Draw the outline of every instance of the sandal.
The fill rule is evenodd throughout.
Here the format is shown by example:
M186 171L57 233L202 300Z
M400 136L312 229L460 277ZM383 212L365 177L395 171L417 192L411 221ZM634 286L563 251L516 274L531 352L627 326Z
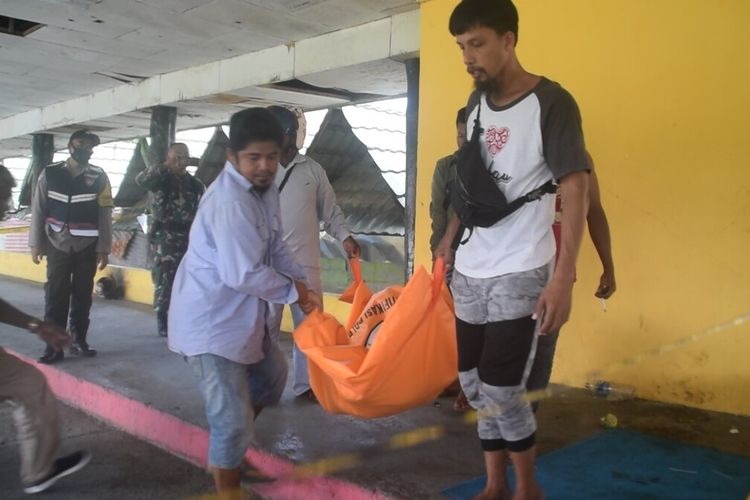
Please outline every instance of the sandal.
M465 395L462 389L455 400L453 406L454 411L461 412L470 410L471 408Z

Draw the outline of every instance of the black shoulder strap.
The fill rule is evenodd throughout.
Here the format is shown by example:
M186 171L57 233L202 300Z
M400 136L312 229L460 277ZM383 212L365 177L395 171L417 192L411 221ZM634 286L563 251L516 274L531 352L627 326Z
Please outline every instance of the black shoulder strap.
M474 121L474 129L478 132L477 137L483 133L483 129L481 128L480 119L482 100L482 93L479 93L477 104L477 114ZM474 137L474 134L471 136Z
M461 244L465 244L467 242L473 231L473 229L469 227L469 235L464 240L462 237L464 232L467 228L467 226L461 223L453 240L451 244L451 249L455 252Z
M543 185L508 203L507 207L504 211L504 217L506 217L517 210L526 203L539 200L543 195L551 193L556 193L557 187L553 180L549 180Z
M502 215L498 216L498 221L508 216L517 210L526 203L539 200L546 194L551 194L557 192L557 186L552 179L544 184L509 203L502 211ZM460 244L465 244L473 233L473 227L465 224L461 223L457 233L452 243L451 248L455 251ZM468 228L469 234L464 238L462 238L463 233Z
M289 178L294 168L296 167L297 163L296 163L287 169L281 183L278 189L280 194L283 189L288 181Z

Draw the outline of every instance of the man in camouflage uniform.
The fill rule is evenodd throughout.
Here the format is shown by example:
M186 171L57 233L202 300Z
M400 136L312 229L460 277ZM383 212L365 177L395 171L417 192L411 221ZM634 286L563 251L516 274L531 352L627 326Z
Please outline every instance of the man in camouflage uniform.
M152 276L154 287L154 308L157 314L157 331L160 336L167 336L167 322L172 285L179 263L187 250L190 227L195 217L200 199L206 187L186 170L190 158L187 146L181 143L175 143L170 148L165 162L142 172L136 177L136 184L152 192L152 222L148 232L153 257Z

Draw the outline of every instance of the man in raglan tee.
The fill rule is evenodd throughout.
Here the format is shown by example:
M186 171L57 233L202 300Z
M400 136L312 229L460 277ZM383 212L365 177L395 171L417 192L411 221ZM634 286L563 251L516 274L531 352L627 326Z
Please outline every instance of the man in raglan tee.
M506 475L508 451L514 466L516 484L515 499L540 499L543 493L534 476L536 422L530 405L524 398L526 381L534 359L537 336L557 330L569 317L575 265L585 220L589 164L586 155L579 112L573 97L556 83L523 70L514 52L518 34L518 13L510 0L465 0L456 7L450 19L450 29L462 52L464 62L478 89L470 98L467 108L467 137L472 137L478 111L480 115L482 157L497 185L510 203L555 178L567 203L563 214L561 247L558 263L554 269L555 244L551 228L554 217L554 195L545 195L538 201L530 202L489 228L476 227L456 253L452 290L454 295L459 356L459 379L469 402L478 412L478 429L488 476L485 489L478 498L504 498L509 492ZM460 225L454 217L436 254L451 258L450 245Z

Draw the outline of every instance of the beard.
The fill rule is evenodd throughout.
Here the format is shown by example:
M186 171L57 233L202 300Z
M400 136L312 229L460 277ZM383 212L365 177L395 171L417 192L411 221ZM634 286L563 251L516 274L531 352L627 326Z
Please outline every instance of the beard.
M482 93L491 94L498 88L494 80L482 80L474 79L474 86L476 90Z
M470 66L467 70L472 76L475 89L483 93L491 93L496 90L496 84L494 79L490 78L484 70L478 67ZM477 78L478 75L482 78Z
M268 190L271 186L271 184L265 185L260 185L253 183L253 189L258 192L262 194L268 191Z

